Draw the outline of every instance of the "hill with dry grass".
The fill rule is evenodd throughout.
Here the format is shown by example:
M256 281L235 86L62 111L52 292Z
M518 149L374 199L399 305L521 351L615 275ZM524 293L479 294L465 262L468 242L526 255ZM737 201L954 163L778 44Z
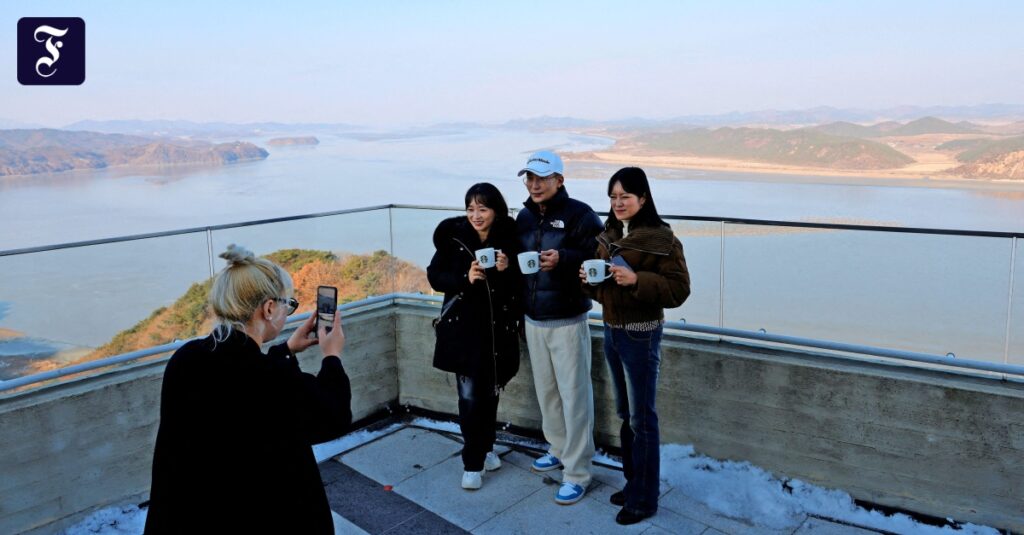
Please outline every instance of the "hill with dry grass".
M301 303L297 313L310 312L315 308L316 288L321 285L336 286L339 291L339 302L344 303L360 300L370 296L394 292L430 292L424 269L382 251L366 255L336 255L330 252L287 248L265 256L285 268L293 277L296 299ZM84 362L205 334L212 329L214 319L206 300L213 280L193 285L170 306L158 309L134 326L116 335L107 343L79 360Z
M713 130L700 129L644 134L629 139L619 146L631 145L634 152L641 154L683 155L835 169L888 169L901 167L913 162L912 158L884 144L873 141L829 134L809 129L781 130L758 128L731 128L725 127Z

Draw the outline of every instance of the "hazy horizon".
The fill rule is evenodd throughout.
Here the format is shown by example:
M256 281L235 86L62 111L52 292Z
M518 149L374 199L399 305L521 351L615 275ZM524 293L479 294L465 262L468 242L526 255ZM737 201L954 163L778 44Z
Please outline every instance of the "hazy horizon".
M613 2L518 3L514 5L397 2L381 5L318 1L284 5L272 2L125 4L15 1L0 4L0 73L0 119L57 128L81 120L185 120L197 122L347 123L372 126L420 125L451 122L495 122L544 116L610 120L636 117L654 119L763 110L801 110L822 106L849 109L883 109L901 106L968 106L989 103L1017 103L1024 92L1024 32L1017 31L1024 4L1006 1L975 2L833 3L793 1L769 5L740 1L710 4L652 2L627 7ZM27 16L78 16L86 21L86 82L79 87L20 86L16 80L14 34L18 18Z

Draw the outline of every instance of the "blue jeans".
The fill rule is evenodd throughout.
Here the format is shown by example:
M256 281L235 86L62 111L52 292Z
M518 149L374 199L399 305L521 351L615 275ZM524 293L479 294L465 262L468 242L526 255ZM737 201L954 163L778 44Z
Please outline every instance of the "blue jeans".
M626 499L625 507L634 511L644 513L656 513L659 493L660 463L660 436L656 404L657 381L660 367L660 343L663 331L661 326L650 332L633 331L605 326L604 335L604 349L615 391L617 415L623 420L620 431L620 439L622 446L623 471L627 482L623 491Z

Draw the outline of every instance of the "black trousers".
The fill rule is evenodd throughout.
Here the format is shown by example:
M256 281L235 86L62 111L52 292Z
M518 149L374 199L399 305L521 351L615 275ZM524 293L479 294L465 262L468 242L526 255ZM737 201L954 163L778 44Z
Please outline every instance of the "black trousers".
M494 381L488 377L486 378L456 375L457 388L459 397L459 422L464 441L462 456L465 471L483 471L484 460L488 452L492 451L496 436L496 418L498 399L494 386Z

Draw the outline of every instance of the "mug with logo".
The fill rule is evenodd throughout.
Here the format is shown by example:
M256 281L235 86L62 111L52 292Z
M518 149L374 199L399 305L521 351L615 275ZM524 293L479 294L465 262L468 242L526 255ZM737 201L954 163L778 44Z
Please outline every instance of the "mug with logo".
M523 274L534 274L539 271L540 267L539 253L535 251L529 251L518 254L518 260L520 269Z
M607 279L611 274L605 269L611 267L614 265L601 259L591 259L583 262L583 266L586 276L587 282L592 285L596 285Z
M495 267L496 263L496 250L493 248L483 248L475 251L476 260L480 266L485 269Z

